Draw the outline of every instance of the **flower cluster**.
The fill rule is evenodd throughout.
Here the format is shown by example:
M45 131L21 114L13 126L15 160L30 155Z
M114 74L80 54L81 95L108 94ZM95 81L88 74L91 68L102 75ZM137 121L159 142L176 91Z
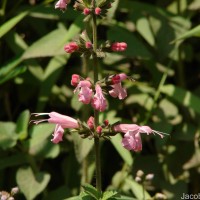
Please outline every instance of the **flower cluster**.
M71 81L71 85L76 87L73 93L78 92L78 97L80 102L87 104L91 103L92 107L97 110L101 112L102 112L106 109L107 105L106 99L105 99L103 90L102 89L101 85L105 85L109 86L108 92L106 90L105 93L109 93L112 97L117 98L117 97L121 100L125 98L127 95L126 89L122 87L121 82L126 79L127 79L127 75L123 73L120 74L112 75L108 77L106 81L104 80L98 82L95 86L94 92L92 88L92 83L88 80L83 79L83 78L76 74L73 74L72 77Z

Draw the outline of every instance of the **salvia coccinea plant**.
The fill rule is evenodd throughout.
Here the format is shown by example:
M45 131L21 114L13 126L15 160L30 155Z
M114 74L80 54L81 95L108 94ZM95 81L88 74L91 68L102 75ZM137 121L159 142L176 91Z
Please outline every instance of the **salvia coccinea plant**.
M99 72L99 59L107 53L126 51L128 44L123 41L106 41L103 43L99 44L97 40L98 33L97 30L97 19L105 17L107 12L112 6L113 0L77 0L74 4L74 9L82 15L85 15L84 22L92 24L92 33L88 33L85 29L76 40L72 41L64 46L63 49L67 54L78 53L88 59L91 59L93 63L93 77L83 77L78 74L73 74L71 80L71 84L74 88L74 93L78 93L78 100L84 104L90 104L93 110L93 115L89 117L87 121L85 122L80 119L75 119L69 116L58 113L55 111L48 113L32 113L37 118L31 121L36 125L43 122L55 124L55 129L51 140L55 145L63 141L63 137L65 129L72 129L71 133L77 132L84 140L88 138L94 140L96 176L96 188L89 185L83 186L84 191L82 195L88 195L93 197L96 199L107 199L112 197L112 199L119 195L114 191L110 194L102 192L101 175L100 144L100 139L110 139L117 134L122 134L123 138L120 144L127 150L138 152L142 150L142 145L141 134L151 135L152 134L156 134L163 138L165 134L155 130L146 125L128 124L121 122L117 122L113 124L109 124L109 119L107 119L102 122L99 121L99 113L104 112L109 109L106 98L108 95L115 99L117 98L122 101L128 96L126 88L123 87L123 81L127 79L133 82L133 78L124 73L114 74L108 75L100 79ZM60 0L55 4L55 8L67 13L67 7L71 0Z

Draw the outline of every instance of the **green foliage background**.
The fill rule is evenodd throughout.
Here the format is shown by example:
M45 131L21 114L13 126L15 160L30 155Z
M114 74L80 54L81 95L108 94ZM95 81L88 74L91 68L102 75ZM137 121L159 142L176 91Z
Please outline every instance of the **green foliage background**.
M119 121L126 123L135 123L149 125L154 129L171 134L162 140L158 137L143 137L143 151L139 153L129 152L121 147L121 136L117 135L110 141L101 141L103 189L115 189L124 195L139 199L143 198L142 187L134 181L135 174L138 169L142 169L146 173L153 173L155 176L151 185L146 185L146 197L152 196L157 192L162 192L167 195L168 199L180 199L183 193L190 193L195 194L200 192L200 156L199 141L200 97L200 46L200 33L199 18L200 2L196 0L140 0L116 0L105 19L99 20L98 35L99 42L108 39L112 41L123 41L128 43L127 51L123 53L108 54L101 61L101 74L124 73L134 77L135 82L125 81L124 85L128 91L128 97L122 101L108 97L109 105L109 110L101 114L101 120L108 119L112 123ZM33 126L29 123L30 113L54 111L77 118L87 119L92 113L90 106L82 106L74 95L70 80L73 73L82 73L84 77L91 76L92 64L87 62L87 72L85 68L85 61L76 54L68 55L63 51L63 46L77 36L85 27L82 14L73 10L71 3L65 13L54 9L55 1L51 0L19 0L13 1L1 0L0 5L0 145L0 190L8 190L18 184L22 193L16 199L28 199L59 200L78 195L82 184L86 182L95 184L94 168L93 142L87 139L83 141L78 135L66 133L64 141L58 145L53 144L49 141L55 125L45 124Z

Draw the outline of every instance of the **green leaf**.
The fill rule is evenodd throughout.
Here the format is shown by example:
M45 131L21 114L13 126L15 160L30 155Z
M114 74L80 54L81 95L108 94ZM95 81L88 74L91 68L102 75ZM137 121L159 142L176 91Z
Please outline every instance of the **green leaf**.
M86 139L82 139L79 134L74 133L73 135L72 133L72 136L74 144L75 152L77 159L80 163L84 160L92 149L92 148L94 145L94 144L93 140Z
M122 136L119 134L117 134L117 135L111 138L111 141L117 151L120 155L124 161L125 162L130 166L132 166L133 162L133 158L130 152L131 151L126 150L122 145L121 143L122 139Z
M148 18L142 17L144 18L140 18L138 19L136 24L137 30L144 38L151 46L155 46L155 41L150 25L148 20L146 19Z
M85 193L89 194L90 195L96 199L97 200L99 200L101 196L101 193L97 191L97 189L91 185L89 184L85 184L81 187L83 187Z
M200 100L200 98L194 94L189 91L186 90L170 84L168 85L166 85L162 86L161 91L163 93L169 96L173 99L175 100L182 105L188 108L191 108L196 112L200 114L199 104Z
M43 172L37 173L35 176L34 174L30 167L25 167L27 168L19 168L16 175L16 180L19 187L22 192L25 196L27 200L31 200L33 199L40 193L45 189L50 179L50 175L47 173Z
M43 110L46 104L49 99L49 95L51 94L52 90L52 88L55 83L59 77L60 74L66 63L67 59L67 57L65 56L55 56L55 57L51 59L45 71L43 80L41 84L39 97L38 100L37 109L35 109L39 111Z
M105 191L103 194L102 200L107 200L111 198L112 197L114 197L118 195L118 192L116 191Z
M27 138L28 134L28 127L30 118L30 114L29 110L26 110L22 112L18 118L17 121L16 133L20 136L17 137L21 140L25 140L23 139Z
M135 180L130 179L126 179L125 182L130 188L135 196L136 196L136 199L151 199L151 197L147 191L144 191L144 194L143 191L143 186L134 181Z
M16 24L20 22L28 13L26 10L25 12L23 12L16 16L6 22L1 26L0 27L0 38L13 28Z
M43 57L61 55L66 55L63 48L64 48L64 44L68 42L74 38L80 31L83 26L83 21L82 23L83 16L80 15L70 27L68 31L62 27L63 28L59 28L51 32L35 42L26 50L22 56L23 60L24 59L39 57Z
M4 157L1 157L0 162L0 170L10 167L11 167L23 164L27 162L27 158L26 160L27 156L25 154L21 153L16 153L16 154Z
M17 136L15 132L16 125L12 122L0 122L0 147L3 149L11 148L11 147L15 146L16 142L17 142Z
M57 156L60 150L59 145L56 145L51 142L49 136L52 134L55 127L55 125L53 124L40 124L36 125L33 125L32 129L30 131L31 138L23 144L25 145L31 155L35 155L40 156L53 158Z
M184 40L188 38L196 36L196 37L200 37L200 25L197 26L186 32L182 35L178 37L178 38L173 41L174 42L178 41L179 40Z

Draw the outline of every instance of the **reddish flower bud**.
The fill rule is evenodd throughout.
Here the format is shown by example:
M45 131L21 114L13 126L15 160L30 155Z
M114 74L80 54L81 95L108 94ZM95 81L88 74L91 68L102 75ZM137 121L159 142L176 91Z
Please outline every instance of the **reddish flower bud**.
M125 51L127 47L127 44L124 42L116 42L112 44L111 47L112 51Z
M97 7L96 9L95 7L95 13L96 15L100 15L101 13L101 8Z
M80 76L76 74L73 74L72 77L71 81L71 85L76 87L80 81Z
M83 13L85 15L89 15L91 11L90 10L89 8L84 8Z
M70 42L70 43L64 46L64 50L68 53L72 53L78 50L79 48L78 44L75 42Z
M104 125L107 126L109 125L109 121L107 120L108 119L104 120Z
M85 45L86 48L88 49L92 48L92 43L90 42L86 42Z
M88 119L87 124L90 129L94 129L94 116L93 118L92 116Z
M121 82L121 79L119 75L117 74L113 76L112 79L112 84L117 84Z
M101 126L97 126L96 131L99 135L101 135L102 129L102 127Z

